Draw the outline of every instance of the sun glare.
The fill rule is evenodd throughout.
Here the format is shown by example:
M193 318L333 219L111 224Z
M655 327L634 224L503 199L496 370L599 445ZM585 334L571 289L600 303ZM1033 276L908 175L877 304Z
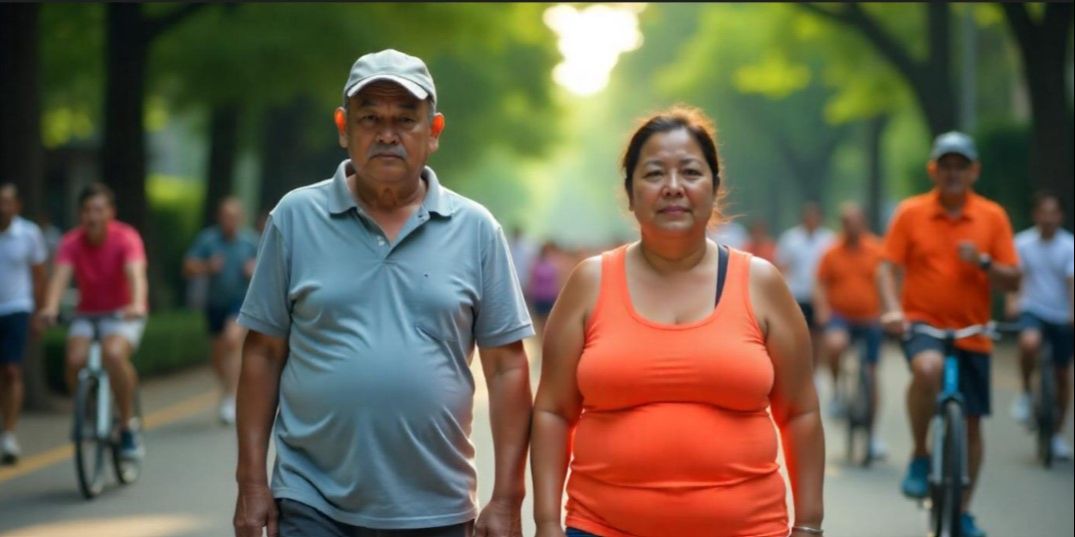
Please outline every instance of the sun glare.
M595 4L580 10L568 4L560 4L547 9L544 14L544 21L559 37L558 45L564 60L553 69L553 77L556 82L571 92L582 96L595 94L605 88L608 83L610 74L621 54L639 48L643 41L638 26L638 15L644 8L645 4Z

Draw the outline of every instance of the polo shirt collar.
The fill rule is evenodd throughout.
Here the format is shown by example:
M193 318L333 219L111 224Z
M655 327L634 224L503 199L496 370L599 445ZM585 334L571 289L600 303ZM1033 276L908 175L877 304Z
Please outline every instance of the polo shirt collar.
M941 202L939 189L935 187L930 191L930 197L933 209L931 215L935 218L948 218L948 212ZM975 209L979 196L972 191L968 192L966 201L963 207L959 218L971 220L975 217Z
M329 190L327 207L330 214L341 214L354 209L360 213L362 212L350 190L347 183L347 178L350 167L350 159L344 159L337 168ZM445 192L432 168L425 166L421 175L426 182L427 188L421 207L426 211L444 216L449 216L454 213L455 209L451 199Z

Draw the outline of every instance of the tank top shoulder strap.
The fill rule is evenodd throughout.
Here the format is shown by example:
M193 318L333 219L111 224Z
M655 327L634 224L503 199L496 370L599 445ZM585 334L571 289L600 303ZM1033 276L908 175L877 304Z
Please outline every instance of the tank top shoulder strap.
M722 301L727 300L728 304L724 305L733 311L729 313L744 320L752 329L757 331L757 336L763 340L760 327L755 314L750 293L750 269L753 257L750 253L730 247L730 255L726 283L724 288Z
M626 288L625 257L627 244L614 249L606 251L601 254L601 272L598 296L589 320L587 324L587 330L591 330L601 322L602 318L624 309L616 306L623 304L623 293Z

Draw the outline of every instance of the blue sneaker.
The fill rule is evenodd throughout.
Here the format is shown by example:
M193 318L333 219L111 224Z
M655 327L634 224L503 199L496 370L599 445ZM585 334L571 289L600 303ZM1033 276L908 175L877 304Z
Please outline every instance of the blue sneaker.
M907 472L902 482L901 487L902 493L909 498L918 499L922 499L926 497L928 493L928 476L930 464L930 460L928 456L913 457L908 466Z
M977 527L973 516L968 512L962 513L960 518L961 534L964 537L986 537L986 533Z
M145 452L140 433L136 430L128 429L123 429L120 433L120 444L119 448L120 452L120 458L126 461L140 461L144 456Z

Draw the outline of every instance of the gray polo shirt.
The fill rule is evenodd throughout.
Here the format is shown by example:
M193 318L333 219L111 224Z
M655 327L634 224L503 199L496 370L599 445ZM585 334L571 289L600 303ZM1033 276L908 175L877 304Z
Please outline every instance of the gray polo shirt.
M425 528L474 520L477 514L474 448L470 441L474 386L469 366L474 346L491 347L514 342L534 334L502 229L486 208L441 186L431 168L422 171L428 190L420 208L408 220L394 243L389 243L377 225L357 205L345 183L350 161L342 162L333 178L289 192L270 213L259 247L257 265L237 322L253 330L289 340L289 354L281 376L274 436L277 453L272 480L273 496L301 501L346 524L383 529Z

